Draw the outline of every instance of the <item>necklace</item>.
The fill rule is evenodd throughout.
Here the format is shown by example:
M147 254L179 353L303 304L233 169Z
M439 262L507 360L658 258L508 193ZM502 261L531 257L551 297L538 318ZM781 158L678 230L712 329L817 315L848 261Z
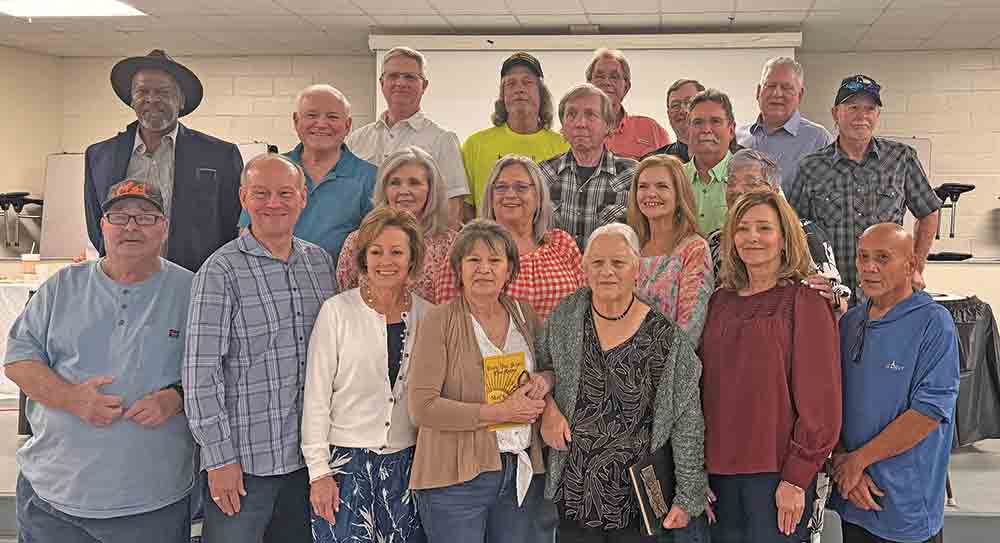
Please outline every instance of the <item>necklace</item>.
M361 291L362 296L365 301L371 308L376 309L376 300L369 286L367 285L363 285ZM401 308L404 311L410 307L411 301L409 290L404 289Z
M602 314L597 310L595 305L591 301L591 307L594 313L599 317L605 320L612 321L619 321L625 318L628 313L633 305L636 298L633 293L631 300L629 304L622 314L616 317L609 317Z

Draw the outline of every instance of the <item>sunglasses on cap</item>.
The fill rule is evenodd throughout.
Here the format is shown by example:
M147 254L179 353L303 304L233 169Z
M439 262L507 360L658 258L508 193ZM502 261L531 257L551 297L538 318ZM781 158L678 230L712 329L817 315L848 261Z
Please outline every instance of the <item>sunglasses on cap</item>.
M867 92L873 94L879 94L881 87L873 80L863 76L858 76L853 79L842 84L842 88L854 93L859 92Z

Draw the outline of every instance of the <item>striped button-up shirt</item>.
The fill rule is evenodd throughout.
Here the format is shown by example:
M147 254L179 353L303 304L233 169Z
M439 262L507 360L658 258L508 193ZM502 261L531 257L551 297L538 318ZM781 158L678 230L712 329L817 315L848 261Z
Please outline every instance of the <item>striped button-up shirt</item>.
M800 163L797 178L786 196L801 218L815 221L830 235L839 270L843 278L843 283L853 289L852 304L858 302L858 274L854 263L859 236L870 226L884 222L902 223L907 208L918 220L939 209L942 203L933 190L913 148L904 144L879 138L873 138L861 162L855 162L840 150L837 141L803 158Z
M335 270L331 256L320 247L293 237L292 253L287 261L278 260L249 233L222 246L203 264L193 281L184 366L185 410L194 439L202 448L202 468L211 469L238 462L245 473L261 476L287 474L305 466L300 450L300 432L307 347L314 323L323 302L335 293Z
M539 164L549 187L556 225L570 234L581 250L590 234L598 227L614 222L625 222L628 202L628 193L634 172L638 164L635 160L617 156L606 148L600 161L589 179L581 179L572 150L543 162Z

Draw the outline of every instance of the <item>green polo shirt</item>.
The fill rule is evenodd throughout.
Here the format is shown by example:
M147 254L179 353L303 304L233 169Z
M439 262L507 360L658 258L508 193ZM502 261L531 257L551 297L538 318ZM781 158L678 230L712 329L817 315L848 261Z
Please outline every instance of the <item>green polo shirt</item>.
M728 150L725 156L716 166L709 170L709 180L700 180L693 159L684 165L684 173L691 182L698 210L698 227L702 234L706 235L711 232L720 229L725 222L727 214L727 210L725 197L729 163L733 155Z

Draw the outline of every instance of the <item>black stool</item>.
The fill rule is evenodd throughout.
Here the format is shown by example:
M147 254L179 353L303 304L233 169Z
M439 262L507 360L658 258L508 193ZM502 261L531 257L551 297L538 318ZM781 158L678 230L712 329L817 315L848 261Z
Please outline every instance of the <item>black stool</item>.
M957 210L957 203L961 194L971 191L975 189L975 185L956 183L945 183L933 189L937 195L943 202L942 209L951 209L949 238L955 238L955 229ZM935 238L940 240L940 220Z

